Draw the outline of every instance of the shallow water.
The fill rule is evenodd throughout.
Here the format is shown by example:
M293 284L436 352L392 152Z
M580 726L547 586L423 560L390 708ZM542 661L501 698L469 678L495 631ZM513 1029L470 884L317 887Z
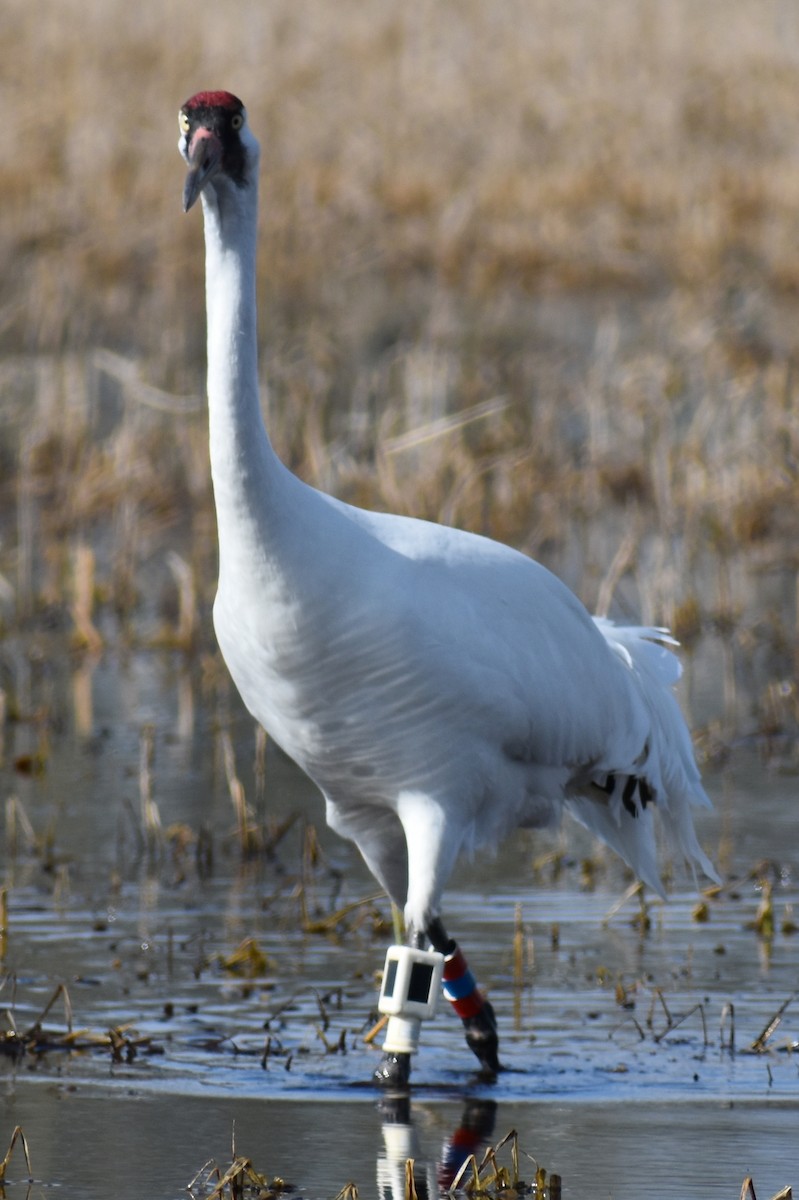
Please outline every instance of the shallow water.
M768 772L744 749L706 780L716 808L701 820L701 837L730 883L698 922L692 880L676 876L668 903L649 905L649 930L641 933L635 899L612 911L630 881L621 866L571 825L559 834L515 839L494 857L462 864L446 897L448 921L496 1006L505 1071L491 1087L476 1080L456 1019L444 1012L424 1029L410 1113L382 1111L369 1079L379 1052L362 1040L375 1015L375 979L390 935L388 909L354 851L325 831L316 793L277 751L268 747L263 774L256 763L254 730L224 687L215 695L175 657L144 651L88 668L44 652L18 662L29 713L48 711L45 747L42 718L7 727L2 772L5 795L15 794L38 840L29 845L19 822L16 848L5 839L0 881L8 890L9 925L0 998L20 1033L34 1026L58 983L66 984L79 1047L64 1048L67 1017L61 996L43 1019L51 1045L20 1057L0 1056L0 1151L20 1123L31 1145L37 1196L56 1186L61 1197L177 1196L208 1158L228 1163L233 1122L237 1147L261 1172L287 1177L308 1196L332 1196L351 1179L367 1197L404 1180L404 1158L415 1157L419 1179L440 1177L451 1146L495 1142L516 1127L522 1150L562 1177L565 1197L737 1196L745 1174L753 1173L760 1197L799 1179L799 1000L790 1002L797 987L797 897L796 780ZM236 844L220 741L221 728L229 731L248 801L276 841L271 851L244 860ZM152 790L166 835L147 849L140 826L141 729L153 722ZM773 889L775 936L766 939L752 928L766 881ZM363 899L325 932L303 932L303 916L316 923ZM14 1156L8 1195L25 1195L23 1160ZM235 968L228 958L247 937L257 954ZM759 1054L749 1050L785 1004L783 1017ZM47 769L35 776L21 770L44 745ZM116 1056L99 1040L109 1029L122 1027ZM294 811L302 815L278 840L279 824Z

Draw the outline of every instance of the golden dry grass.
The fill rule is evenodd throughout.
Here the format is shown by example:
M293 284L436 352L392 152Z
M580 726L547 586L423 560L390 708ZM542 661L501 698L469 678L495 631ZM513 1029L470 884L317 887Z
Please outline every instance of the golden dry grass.
M788 0L571 0L523 0L300 1L124 5L118 0L46 0L44 6L5 4L0 234L0 570L4 627L47 607L72 611L82 644L168 619L185 631L189 570L202 607L214 591L214 546L202 403L204 343L202 221L179 211L182 170L176 151L178 105L197 88L225 86L243 96L264 149L260 298L265 394L274 441L295 470L347 499L444 519L505 538L556 567L592 607L674 624L691 655L691 695L701 719L723 733L760 732L771 748L796 731L797 539L799 240L799 10ZM167 553L181 551L181 621ZM88 611L86 570L101 612Z

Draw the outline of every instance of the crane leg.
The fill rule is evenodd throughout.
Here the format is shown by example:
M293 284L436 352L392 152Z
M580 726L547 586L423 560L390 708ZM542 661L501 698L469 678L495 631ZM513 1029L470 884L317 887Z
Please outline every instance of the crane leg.
M441 988L444 964L443 955L437 951L424 948L425 938L412 935L407 945L396 944L388 947L378 1007L388 1019L383 1047L384 1055L373 1077L383 1089L399 1094L407 1094L410 1076L411 1058L418 1048L422 1021L435 1015Z
M412 931L408 946L393 946L388 949L379 1007L382 1012L390 1015L383 1057L374 1074L374 1079L384 1090L405 1093L409 1087L412 1055L418 1047L421 1020L434 1015L439 984L463 1023L467 1044L478 1059L485 1074L493 1077L501 1068L498 1056L498 1035L493 1008L480 991L457 943L448 936L439 918L429 921L423 932ZM431 949L426 951L423 946L429 942Z
M428 923L425 932L433 949L444 955L443 987L445 995L462 1021L467 1044L478 1059L484 1072L494 1075L502 1069L498 1056L498 1034L495 1016L492 1006L481 993L462 953L456 942L448 936L440 919L435 918Z

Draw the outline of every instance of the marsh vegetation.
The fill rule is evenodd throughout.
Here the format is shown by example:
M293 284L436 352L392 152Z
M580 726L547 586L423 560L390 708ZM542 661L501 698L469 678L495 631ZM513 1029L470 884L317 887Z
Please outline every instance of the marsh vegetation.
M164 632L163 609L195 603L171 631L178 643L209 645L207 616L216 565L203 406L204 312L200 222L181 217L173 115L184 94L210 78L243 94L265 149L260 295L265 407L279 452L303 477L352 501L458 523L510 541L556 567L592 608L672 625L686 648L699 733L760 736L793 758L795 697L797 385L794 370L799 280L796 86L799 21L787 3L611 4L411 4L243 4L232 19L207 11L66 2L38 21L21 2L7 5L6 148L2 168L2 526L3 624L7 632L45 611L90 647Z

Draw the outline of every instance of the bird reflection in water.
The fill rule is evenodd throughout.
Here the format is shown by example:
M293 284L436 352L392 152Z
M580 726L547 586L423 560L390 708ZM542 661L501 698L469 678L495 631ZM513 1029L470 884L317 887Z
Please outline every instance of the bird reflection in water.
M420 1158L420 1141L413 1121L410 1095L384 1096L377 1107L382 1119L383 1149L377 1159L377 1181L380 1200L404 1200L408 1193L407 1162L413 1160L413 1182L419 1200L427 1200L449 1190L464 1165L472 1155L479 1162L494 1133L497 1105L495 1101L471 1098L465 1101L460 1123L443 1145L438 1161L432 1162Z

